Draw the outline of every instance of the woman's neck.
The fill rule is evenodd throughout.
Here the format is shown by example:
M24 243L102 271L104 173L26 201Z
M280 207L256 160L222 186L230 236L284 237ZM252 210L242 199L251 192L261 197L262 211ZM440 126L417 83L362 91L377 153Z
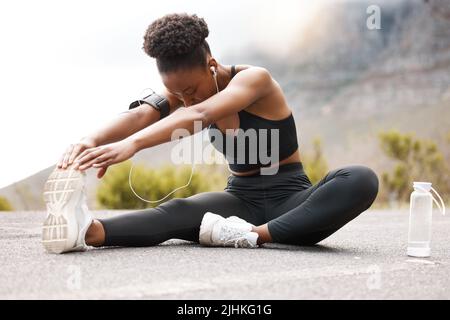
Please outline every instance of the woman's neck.
M220 91L227 87L227 86L231 80L231 66L224 66L220 64L218 64L218 73L217 78L219 90Z

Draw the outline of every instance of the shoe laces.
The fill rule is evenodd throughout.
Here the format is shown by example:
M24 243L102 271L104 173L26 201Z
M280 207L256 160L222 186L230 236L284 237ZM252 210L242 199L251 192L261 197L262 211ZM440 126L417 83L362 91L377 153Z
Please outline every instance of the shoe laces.
M231 244L236 248L243 248L254 247L246 238L242 237L240 238L231 239L229 240L224 242L224 246L229 246L227 245Z
M219 239L223 244L225 246L232 245L236 248L241 247L247 247L252 246L249 241L243 236L250 231L239 228L239 225L234 222L232 223L226 223L221 226L220 235Z

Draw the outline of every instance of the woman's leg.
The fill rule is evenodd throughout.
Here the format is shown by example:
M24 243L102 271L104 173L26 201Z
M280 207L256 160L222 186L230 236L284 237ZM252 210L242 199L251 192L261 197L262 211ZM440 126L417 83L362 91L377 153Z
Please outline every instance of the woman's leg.
M273 216L267 225L259 228L267 227L273 242L302 245L312 245L317 243L329 236L371 206L377 196L379 183L375 172L366 166L353 165L331 171L318 183L305 190L297 192L291 196L279 207L281 211L274 210L269 213ZM291 209L285 211L286 207Z
M256 223L255 218L240 199L229 193L223 191L221 192L207 192L201 193L185 198L175 198L163 203L156 207L123 214L109 218L97 219L101 226L96 226L104 229L105 235L105 239L103 243L93 243L90 245L105 246L149 246L156 245L173 238L198 242L199 238L199 229L204 214L209 211L225 217L234 215L250 222Z

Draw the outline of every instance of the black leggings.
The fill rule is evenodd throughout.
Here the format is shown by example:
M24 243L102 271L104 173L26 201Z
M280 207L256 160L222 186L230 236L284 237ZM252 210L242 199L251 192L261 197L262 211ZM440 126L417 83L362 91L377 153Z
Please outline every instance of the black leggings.
M186 198L174 198L155 207L118 215L114 217L99 219L105 230L105 246L152 246L173 238L197 242L199 241L199 228L204 214L208 211L225 217L237 216L257 226L267 223L273 242L300 245L314 245L327 237L369 208L377 196L379 183L376 175L372 169L359 165L348 166L331 171L316 185L312 185L301 164L297 162L280 166L276 175L229 176L224 191L200 193Z

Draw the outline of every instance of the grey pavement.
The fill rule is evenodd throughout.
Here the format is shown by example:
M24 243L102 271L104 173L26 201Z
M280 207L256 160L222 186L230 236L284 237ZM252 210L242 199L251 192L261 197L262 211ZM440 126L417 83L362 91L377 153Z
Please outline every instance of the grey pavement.
M85 252L56 255L46 253L40 243L41 224L46 212L22 212L0 213L0 299L7 299L450 299L450 217L434 212L432 251L431 258L418 259L406 256L408 225L408 210L369 210L314 247L302 247L273 244L257 249L207 248L194 243L178 240L170 240L158 246L139 248L96 248ZM125 212L104 211L93 213L97 217L105 217Z

